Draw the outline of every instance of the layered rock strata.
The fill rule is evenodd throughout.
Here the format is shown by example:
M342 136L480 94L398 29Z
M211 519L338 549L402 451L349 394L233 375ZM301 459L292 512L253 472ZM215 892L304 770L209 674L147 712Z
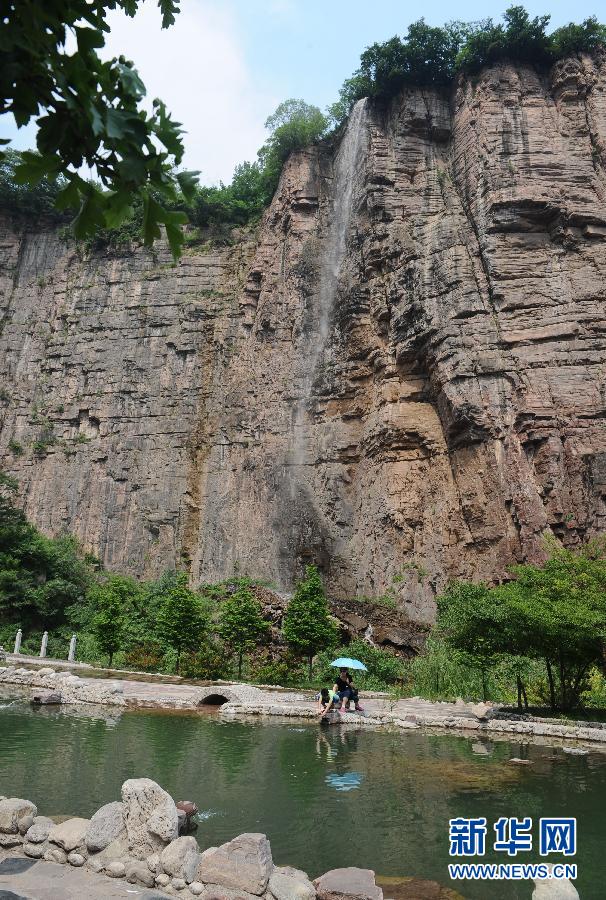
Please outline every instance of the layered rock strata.
M606 225L606 64L602 56L561 61L549 72L502 63L449 91L409 89L386 107L365 103L340 141L292 156L257 234L240 234L224 249L191 248L176 267L165 250L80 254L51 229L31 230L6 221L0 244L2 260L2 461L19 479L27 513L47 532L71 529L110 567L151 576L170 566L187 564L196 583L246 571L289 591L306 562L318 562L335 598L392 592L411 619L432 620L435 595L450 577L501 579L514 561L543 559L545 532L572 546L604 530L606 485L605 373Z

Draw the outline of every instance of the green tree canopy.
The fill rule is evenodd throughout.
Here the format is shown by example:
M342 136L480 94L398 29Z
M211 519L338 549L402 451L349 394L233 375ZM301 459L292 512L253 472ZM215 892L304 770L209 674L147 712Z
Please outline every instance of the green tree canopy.
M93 615L91 625L91 629L101 652L108 655L110 668L112 664L114 653L123 648L124 632L129 615L141 594L141 587L135 579L118 575L110 575L103 581L93 586L89 592L89 602L91 606Z
M328 119L316 106L311 105L300 99L289 99L280 104L275 111L265 122L265 126L271 133L258 154L260 165L268 192L272 195L276 189L283 165L291 152L302 149L320 138L327 131Z
M261 606L249 588L241 587L222 603L219 615L218 626L218 632L227 645L235 651L238 657L238 678L241 678L243 654L252 649L267 636L269 629L269 623L263 618Z
M603 664L606 635L606 544L601 541L590 543L576 551L552 545L549 558L543 566L527 565L513 567L515 580L494 588L463 583L452 584L438 601L439 629L451 646L468 654L486 667L498 653L545 660L552 706L568 710L578 705L589 667Z
M442 27L428 26L423 19L410 25L406 37L395 36L384 42L371 45L361 55L359 68L342 86L338 100L329 110L333 122L338 125L344 121L356 101L365 96L389 99L407 85L448 85L460 72L475 73L501 59L506 59L539 65L547 65L572 53L591 52L606 44L606 28L592 16L579 25L571 23L549 34L547 30L550 19L548 15L531 18L522 5L512 5L504 12L502 25L489 18L472 23L452 22Z
M64 178L55 202L60 209L78 209L73 225L77 238L89 235L99 227L114 227L129 216L134 196L140 198L143 206L142 235L148 245L160 235L160 224L164 224L172 252L178 254L182 240L181 225L188 219L182 211L170 210L164 201L173 201L181 194L192 196L196 173L174 171L183 159L182 128L172 120L161 100L154 99L151 114L141 106L146 90L131 61L121 56L104 62L99 54L109 30L107 14L117 8L133 18L139 8L140 0L20 0L5 7L0 25L0 113L12 113L19 128L37 119L37 153L25 152L15 175L20 183L36 184L42 180ZM172 0L158 0L164 29L172 25L179 6ZM100 183L87 182L77 171L85 164L95 171ZM68 48L68 36L76 43L72 53Z
M0 617L5 621L32 628L49 629L65 623L69 608L81 602L92 579L92 566L74 537L65 535L54 538L48 538L31 525L15 501L17 486L14 480L0 472L0 582Z
M492 20L488 19L469 33L457 56L456 63L458 69L467 72L475 72L487 65L507 57L517 61L548 65L554 58L552 42L547 33L550 15L540 16L531 19L523 6L516 5L508 8L503 16L504 24L493 24Z
M157 637L177 652L177 673L179 669L180 659L182 651L194 651L198 649L207 631L209 620L208 613L198 595L187 587L188 578L186 574L182 573L177 576L173 585L161 599L156 623Z
M313 656L320 651L336 645L339 633L336 625L331 618L328 605L321 578L316 566L306 566L306 578L297 584L294 596L289 602L284 619L283 634L288 644L298 653L307 657L309 665L309 675L311 680Z

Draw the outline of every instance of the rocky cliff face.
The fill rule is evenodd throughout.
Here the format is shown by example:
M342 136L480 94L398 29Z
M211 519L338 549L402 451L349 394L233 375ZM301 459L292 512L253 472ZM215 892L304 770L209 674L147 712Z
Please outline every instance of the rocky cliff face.
M71 529L111 567L149 575L175 563L189 565L194 581L222 578L237 567L288 589L307 561L321 565L334 596L379 595L391 587L412 619L431 619L435 594L449 577L500 579L513 561L541 559L546 530L570 546L605 529L606 489L606 60L585 58L559 62L549 74L502 63L450 92L416 89L405 92L386 108L360 103L339 146L312 149L292 157L257 235L242 235L228 248L190 251L175 268L166 250L81 256L50 229L28 230L6 221L2 235L2 427L0 443L4 465L19 478L28 514L47 532Z

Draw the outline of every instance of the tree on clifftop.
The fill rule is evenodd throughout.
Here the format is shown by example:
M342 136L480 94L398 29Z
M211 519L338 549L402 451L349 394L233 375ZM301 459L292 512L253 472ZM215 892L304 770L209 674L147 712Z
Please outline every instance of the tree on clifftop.
M173 586L161 601L156 626L158 638L177 652L176 672L179 672L181 653L185 651L193 651L199 648L208 627L208 616L199 596L187 587L187 575L183 573L178 575Z
M73 225L76 238L91 235L100 227L113 228L129 216L135 196L143 202L142 236L148 245L160 235L160 224L164 224L171 249L176 256L183 240L180 226L188 220L184 212L166 207L180 195L192 197L197 173L173 173L183 158L182 130L157 98L149 115L140 105L146 90L133 65L122 56L105 62L99 55L110 27L106 22L108 11L119 10L134 18L141 0L21 0L4 4L0 28L0 114L11 113L20 128L36 117L38 153L25 152L15 174L20 183L36 184L45 178L62 180L56 203L59 209L78 209ZM158 0L164 29L172 25L179 10L175 0ZM85 164L95 171L101 185L84 180L77 171ZM74 40L76 48L72 53L67 50L68 37Z
M329 609L321 578L316 566L306 566L306 578L297 584L295 593L288 605L284 619L283 634L288 644L297 652L306 656L309 664L309 677L312 677L313 656L320 651L336 645L338 638L338 628L330 617Z
M243 653L252 649L266 637L269 629L269 624L262 616L261 605L247 587L242 587L223 602L219 616L218 632L228 646L232 648L238 655L238 679L242 674Z

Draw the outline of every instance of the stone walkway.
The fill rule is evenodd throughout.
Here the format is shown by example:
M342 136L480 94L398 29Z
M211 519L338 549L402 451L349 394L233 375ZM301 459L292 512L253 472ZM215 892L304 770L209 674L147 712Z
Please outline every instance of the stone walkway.
M290 717L314 720L317 716L314 691L291 691L231 682L207 684L168 683L139 674L136 680L119 676L127 673L106 670L107 677L94 678L82 668L77 676L64 671L50 672L54 661L12 656L6 661L12 665L0 669L0 684L60 692L65 703L99 703L110 708L149 708L183 710L201 709L205 705L221 707L221 714L226 717ZM368 728L390 726L405 730L420 727L456 730L467 733L482 733L487 737L513 735L536 738L547 742L572 741L599 746L606 752L606 725L588 722L567 722L555 720L507 718L494 714L489 706L462 702L433 702L415 697L395 701L385 695L361 692L364 714L332 713L333 721Z
M22 666L34 670L39 667L60 668L76 668L82 682L92 687L109 680L122 687L122 695L128 706L151 708L194 708L207 701L209 697L224 697L228 702L266 704L283 707L285 714L296 711L309 713L316 709L312 691L292 691L260 689L250 685L226 682L206 687L181 682L169 683L155 679L153 675L139 676L150 680L136 680L120 677L123 673L116 670L102 670L109 678L96 678L86 674L91 667L87 664L69 664L65 661L19 655L7 654L7 663ZM401 700L395 703L383 697L363 692L361 696L365 712L371 717L388 711L396 713L402 718L408 715L428 715L449 720L452 716L474 718L470 704L436 703L415 698Z
M84 900L115 900L115 898L137 898L137 900L168 900L169 895L155 889L147 889L120 879L114 879L86 870L39 860L33 860L7 855L3 858L0 854L0 900Z

